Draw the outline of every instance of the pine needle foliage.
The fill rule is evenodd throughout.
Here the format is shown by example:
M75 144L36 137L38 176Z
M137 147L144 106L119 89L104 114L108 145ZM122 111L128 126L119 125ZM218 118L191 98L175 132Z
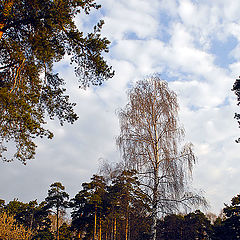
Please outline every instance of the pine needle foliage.
M101 85L103 81L112 77L114 73L108 65L103 57L103 53L108 52L108 45L111 43L105 38L101 37L100 32L104 22L102 21L98 22L94 28L92 33L84 34L81 30L77 29L74 19L77 14L84 14L88 15L91 9L99 9L101 5L97 5L94 0L1 0L0 3L0 158L6 161L17 159L24 163L28 160L34 158L36 146L34 142L34 138L39 137L53 138L53 133L43 127L45 123L45 117L49 115L50 119L58 118L61 125L65 122L73 123L78 117L74 110L75 104L69 101L69 96L65 94L66 89L63 87L66 82L60 77L58 73L53 71L53 64L63 59L66 54L70 57L69 63L73 65L75 73L79 80L79 86L85 88L91 85ZM8 142L15 142L15 147L14 154L6 153L8 149Z

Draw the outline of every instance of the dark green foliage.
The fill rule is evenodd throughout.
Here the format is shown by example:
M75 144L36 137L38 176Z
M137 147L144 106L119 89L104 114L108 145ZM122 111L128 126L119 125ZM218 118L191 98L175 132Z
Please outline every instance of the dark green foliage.
M151 233L150 235L151 229L151 225L152 221L150 217L150 216L143 215L141 212L141 208L140 207L140 212L137 214L136 215L138 208L134 209L136 210L135 213L131 213L130 216L130 220L129 239L148 240L152 239L151 238Z
M145 236L144 240L145 239L150 230L150 225L149 219L145 216L149 215L150 208L149 207L146 194L143 193L140 187L140 184L136 175L136 170L124 170L117 176L112 180L112 184L108 188L108 196L110 209L108 217L112 222L116 216L118 227L118 234L117 239L124 239L126 228L126 224L128 224L128 235L130 239L141 239L141 237Z
M93 236L94 228L94 218L96 213L97 218L103 218L105 213L106 203L105 199L106 195L106 184L104 178L101 176L95 175L90 179L93 180L89 183L82 183L83 188L71 201L71 206L73 210L71 214L72 218L72 227L78 234L82 234L86 231L85 239L89 239Z
M72 219L72 228L78 233L80 233L86 230L87 226L89 226L89 224L93 225L93 221L92 212L91 208L88 202L88 199L89 195L86 190L82 190L72 199L71 200L70 205L72 209L71 215Z
M236 79L235 83L234 83L232 91L234 91L237 97L238 104L237 102L238 107L240 104L240 79ZM239 126L240 128L240 114L236 113L235 112L235 117L233 118L237 119ZM239 140L236 140L237 143L240 143L240 138L237 139Z
M174 240L183 239L183 233L184 221L184 217L179 215L172 214L165 217L164 220L158 221L157 226L157 239L160 240L162 239L167 240Z
M206 240L210 239L210 238L212 234L212 227L210 222L206 217L201 211L198 210L196 211L188 214L184 216L182 215L176 215L174 214L166 216L163 220L159 221L158 220L157 233L157 239L160 240L193 240L197 239Z
M35 235L34 235L32 239L35 240L53 240L55 239L53 234L49 229L45 229L43 230L39 230L37 234Z
M236 195L238 196L232 198L231 204L230 206L226 205L223 211L225 215L225 219L220 219L218 218L214 225L214 234L213 239L216 240L235 240L240 238L240 195Z
M32 228L39 230L50 231L51 225L51 221L48 217L49 213L49 210L46 202L42 202L37 206L36 206L33 212L34 212L33 216L32 217L33 221L32 224Z
M201 211L197 210L196 212L190 213L185 216L184 217L184 226L185 224L184 231L184 238L182 238L188 240L195 239L199 239L206 240L210 238L212 232L211 223Z
M225 228L223 221L224 220L219 217L218 217L215 222L213 228L213 232L212 239L215 240L221 240L225 239L226 235L228 235L228 233Z
M50 185L50 189L48 191L48 197L45 198L47 208L51 209L55 209L57 211L55 212L52 210L56 215L57 219L57 230L56 235L58 240L59 221L59 217L60 211L65 212L65 210L69 205L67 200L68 200L69 196L65 191L64 192L65 188L60 182L56 182Z
M95 175L91 178L91 182L82 184L83 188L71 201L72 213L71 212L72 220L72 227L77 235L84 237L83 239L92 239L95 233L99 239L101 233L102 239L115 239L117 240L126 239L126 233L130 239L148 239L147 237L150 230L150 223L149 210L146 197L142 192L139 186L139 183L135 175L135 171L122 171L120 174L113 178L109 184L106 184L106 182L102 176Z
M29 203L25 203L21 202L16 199L13 199L15 200L9 202L4 208L4 209L8 214L13 215L17 222L17 223L21 224L27 228L29 228L32 230L34 239L52 239L50 238L42 238L43 234L49 233L46 235L50 235L51 222L49 218L48 217L49 211L47 207L45 202L39 203L38 205L36 200L34 201L30 201Z
M69 240L73 239L73 234L71 230L70 226L69 226L65 223L63 223L61 227L59 229L59 239L62 240Z
M5 200L1 199L0 200L0 213L4 210L5 204Z
M85 34L77 29L73 20L77 13L86 14L93 8L98 9L100 6L96 4L94 0L71 0L67 1L57 0L23 0L19 1L9 0L2 0L0 3L0 127L0 157L6 161L17 159L25 163L29 159L34 158L36 146L33 139L37 137L44 137L52 138L54 135L43 127L45 116L49 116L52 119L57 117L62 125L65 121L72 123L78 118L73 109L75 104L69 102L69 96L65 95L65 90L63 86L65 82L58 74L53 72L53 64L61 60L65 54L70 55L70 62L73 66L76 74L79 79L81 87L86 87L90 85L101 85L104 80L112 77L113 73L102 56L103 52L108 52L108 46L110 42L105 38L101 38L100 33L103 23L101 20L94 28L93 33ZM11 152L7 152L9 141L15 143L16 151Z
M150 235L152 221L149 208L145 202L144 199L136 199L132 202L133 204L132 208L131 206L131 210L129 213L129 230L128 228L129 239L147 240L150 239L151 233Z
M69 198L69 196L65 191L64 192L65 188L60 182L56 182L50 185L50 189L48 191L48 196L45 200L47 204L47 207L51 209L54 208L63 210L68 207L68 202L69 201L65 200Z
M37 203L36 201L32 201L28 203L24 203L17 200L17 199L13 199L15 200L9 202L7 206L5 207L5 211L11 215L14 215L16 220L21 224L22 224L26 227L30 227L31 228L33 227L33 223L34 215L36 211Z

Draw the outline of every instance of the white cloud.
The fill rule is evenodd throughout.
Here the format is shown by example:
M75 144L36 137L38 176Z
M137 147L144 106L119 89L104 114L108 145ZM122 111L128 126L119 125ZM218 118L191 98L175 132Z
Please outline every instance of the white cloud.
M103 33L108 35L109 39L112 41L117 41L125 38L127 33L134 33L140 38L147 38L151 36L157 32L157 22L152 14L156 11L153 4L149 1L149 2L141 0L135 1L137 0L132 0L128 1L107 1L108 3L105 8L107 13L107 15L103 18L106 24L105 25ZM156 4L156 1L153 2Z
M195 149L197 156L201 156L209 154L210 150L211 152L210 147L210 145L206 143L201 143L203 144L197 144L199 145L195 146Z
M196 17L197 11L196 7L191 1L185 0L181 1L180 0L179 13L179 14L184 23L188 25L192 25L196 20Z

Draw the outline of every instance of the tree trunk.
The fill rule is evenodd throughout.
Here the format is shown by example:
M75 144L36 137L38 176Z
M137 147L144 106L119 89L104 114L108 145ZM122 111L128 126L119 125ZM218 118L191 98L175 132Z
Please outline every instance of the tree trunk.
M154 174L154 184L153 193L152 210L152 218L151 235L151 240L156 240L157 234L157 210L158 193L158 169L155 169Z
M99 223L99 240L101 240L102 232L102 220L100 216Z
M130 219L130 215L129 213L128 220L128 240L132 239L131 238L131 224Z
M117 227L116 224L117 226L116 216L114 219L114 229L113 236L113 240L116 240Z
M115 218L111 220L111 240L114 240L114 220Z
M151 238L152 240L156 240L157 220L157 203L155 199L153 203L152 214L152 219L151 234Z
M94 238L92 239L97 240L97 233L96 235L97 231L97 204L95 204L95 211L94 224Z
M57 205L57 240L59 240L59 208Z
M128 213L126 219L125 233L125 240L128 240L128 222L129 224L128 217Z
M81 239L81 232L79 230L78 235L78 239Z
M155 163L153 166L154 182L153 194L152 211L152 219L151 234L151 238L152 240L156 240L157 236L157 219L158 201L158 195L159 175L159 165L160 161L159 152L158 133L157 128L157 122L155 122L154 125L154 142L155 142L153 146ZM154 83L155 85L156 83L156 82ZM156 84L155 86L156 89Z
M33 221L34 215L34 213L31 214L30 228L32 230Z

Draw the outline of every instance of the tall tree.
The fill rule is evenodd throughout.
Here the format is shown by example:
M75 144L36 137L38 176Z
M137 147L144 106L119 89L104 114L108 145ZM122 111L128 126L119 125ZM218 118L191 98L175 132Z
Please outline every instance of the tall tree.
M107 239L142 239L147 240L149 235L149 228L150 224L149 217L149 207L148 198L141 188L139 184L138 178L135 170L130 170L124 169L124 162L113 163L109 163L104 160L101 165L100 172L104 177L108 184L107 187L107 195L104 202L105 204L105 217L103 225L104 229L103 230L103 236Z
M102 212L103 207L103 203L106 192L106 184L104 179L102 176L94 175L93 176L90 183L85 183L82 185L84 189L88 191L89 193L89 198L88 200L90 205L92 205L92 209L94 209L94 225L93 238L94 240L101 239L102 224L102 220L103 210ZM99 229L99 234L97 230L97 229Z
M238 101L237 105L240 106L240 79L236 79L235 83L234 83L232 91L234 91L237 97L237 103ZM240 127L240 115L239 113L235 113L235 117L233 118L237 119L239 127ZM239 138L235 141L238 143L240 143L240 138Z
M128 168L137 169L140 182L145 188L146 193L148 193L151 202L152 214L152 229L151 231L152 239L156 240L156 234L157 216L159 211L163 214L178 210L180 205L186 207L190 204L200 203L202 198L187 191L187 179L191 175L192 167L195 161L195 157L193 153L191 144L186 144L181 148L184 135L184 129L179 125L178 116L178 108L177 97L175 93L169 89L167 83L160 80L158 76L152 76L151 78L137 82L136 86L129 90L128 94L129 102L125 107L119 111L120 130L120 134L117 140L117 143L122 153L123 158Z
M98 239L98 234L100 239L101 239L101 229L102 215L102 211L103 201L106 190L106 184L104 179L102 176L94 175L93 176L90 183L85 183L83 184L83 188L89 192L89 204L91 204L93 209L94 209L94 228L93 239L96 240ZM100 234L97 233L97 225L98 227L97 220L99 223Z
M119 226L117 230L119 238L114 233L114 239L124 239L126 240L131 239L131 229L139 227L131 224L133 218L137 219L139 215L145 216L143 213L148 210L148 206L146 202L146 196L142 191L139 185L140 184L136 176L136 171L132 170L123 170L120 174L113 179L112 184L108 188L109 197L112 213L108 215L117 221L111 221L114 222L118 222ZM114 226L116 228L115 223Z
M60 61L66 54L70 55L70 64L74 65L75 72L80 82L80 86L85 88L90 85L101 85L104 80L113 77L113 72L104 59L102 55L104 52L108 52L108 46L110 42L107 39L100 36L103 20L96 24L92 33L86 34L77 29L74 18L78 13L85 14L89 14L91 9L99 9L100 5L96 5L95 0L71 0L67 1L57 0L23 0L19 1L13 0L1 0L0 3L0 157L4 160L10 160L17 159L25 163L29 159L34 158L36 146L33 139L37 137L45 137L52 138L53 134L42 126L45 124L45 116L48 115L52 119L57 117L62 125L66 121L72 124L78 118L73 108L75 104L69 102L69 96L65 95L64 81L57 73L53 71L53 64ZM15 151L6 153L9 140L15 143Z
M74 229L76 229L79 235L82 233L86 232L86 239L95 239L93 240L101 239L102 231L102 221L104 213L103 209L104 205L104 200L106 192L106 184L103 176L93 175L91 182L82 184L83 189L71 200L71 206L73 210L71 214L72 216L72 225Z
M68 200L69 196L65 191L64 192L65 188L60 182L56 182L50 185L50 189L48 191L48 196L45 200L47 203L48 208L52 209L52 208L56 209L56 212L55 212L57 220L57 229L56 234L57 240L59 240L59 217L60 211L66 211L64 210L68 207L68 203L67 198Z
M94 218L92 212L93 210L91 205L90 205L88 200L90 195L87 190L83 189L76 194L74 198L70 200L70 205L72 209L71 213L72 221L71 227L76 233L79 239L81 239L87 233L92 239L92 227L94 223Z

